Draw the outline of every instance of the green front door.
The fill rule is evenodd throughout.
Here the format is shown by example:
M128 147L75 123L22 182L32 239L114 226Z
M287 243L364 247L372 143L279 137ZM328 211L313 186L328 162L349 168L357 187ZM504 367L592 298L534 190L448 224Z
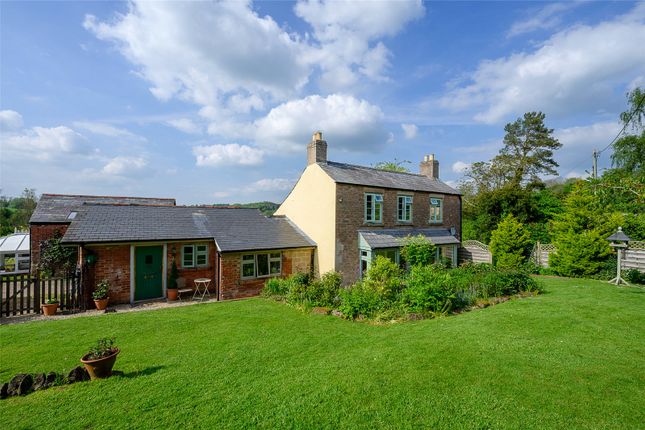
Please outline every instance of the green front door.
M162 268L163 246L141 246L135 248L135 301L158 298L162 297L163 292L162 285Z

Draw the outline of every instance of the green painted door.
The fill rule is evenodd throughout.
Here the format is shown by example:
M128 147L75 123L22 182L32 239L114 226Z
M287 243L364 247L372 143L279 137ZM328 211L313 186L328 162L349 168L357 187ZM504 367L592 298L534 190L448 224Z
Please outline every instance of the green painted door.
M162 297L163 292L162 287L162 268L163 246L142 246L135 248L135 301L158 298Z

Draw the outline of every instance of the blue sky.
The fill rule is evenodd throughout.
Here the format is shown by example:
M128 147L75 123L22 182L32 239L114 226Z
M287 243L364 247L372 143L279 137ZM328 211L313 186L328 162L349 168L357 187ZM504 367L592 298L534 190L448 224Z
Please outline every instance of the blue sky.
M592 149L605 147L620 129L618 114L626 108L625 92L645 84L645 3L628 2L318 2L116 2L5 2L0 2L0 120L2 145L0 183L3 195L17 195L25 186L44 192L174 197L182 204L267 200L281 202L305 166L306 146L314 130L323 130L332 160L367 165L386 160L407 160L413 172L424 154L434 153L440 161L441 179L456 185L468 163L489 159L500 149L504 125L528 111L541 110L564 146L556 155L561 177L581 176L590 167ZM609 167L609 151L601 155L600 167Z

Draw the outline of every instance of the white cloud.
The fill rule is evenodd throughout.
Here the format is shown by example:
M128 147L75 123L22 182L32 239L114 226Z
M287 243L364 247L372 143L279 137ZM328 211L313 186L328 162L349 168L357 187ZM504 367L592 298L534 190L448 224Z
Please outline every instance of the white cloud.
M51 128L41 127L35 127L15 133L3 133L2 137L3 143L3 147L15 155L29 156L41 160L49 160L58 157L59 155L74 154L86 154L90 152L90 148L87 141L84 136L69 128L64 126L60 126Z
M617 134L622 129L622 124L616 121L611 121L607 122L601 122L586 126L579 126L561 129L555 131L554 135L563 145L562 151L574 147L574 148L586 147L591 151L592 148L601 149L608 144Z
M193 147L193 153L196 158L196 166L202 166L239 165L251 166L261 164L263 161L264 151L245 145L240 145L236 143L230 144L218 144L207 146L199 146Z
M138 67L138 73L152 84L151 92L162 101L175 97L205 106L219 104L222 98L236 94L256 94L262 97L285 98L306 84L310 72L303 53L304 46L296 36L287 33L269 16L262 17L252 10L250 2L155 2L135 1L130 4L128 12L111 22L100 22L92 15L85 16L84 27L101 39L115 42L124 56Z
M585 178L589 177L589 174L585 172L586 173L581 173L577 171L573 170L574 171L570 171L566 176L567 179L576 178Z
M212 193L212 196L216 198L223 198L228 197L233 194L232 193L228 191L217 191Z
M456 162L452 164L452 171L455 173L463 173L470 167L470 163L466 163L462 161L456 161Z
M250 184L245 188L245 192L257 192L280 191L284 191L289 190L292 188L296 181L292 179L278 178L264 178L266 179L261 179Z
M17 112L12 110L2 110L0 113L0 130L13 130L20 129L23 125L23 119L21 115Z
M464 111L475 111L474 119L487 123L496 123L510 116L517 116L528 110L540 110L550 114L565 114L583 111L596 111L606 107L606 100L614 95L614 87L634 79L645 71L645 56L642 52L645 41L645 5L639 4L629 14L592 26L575 26L554 35L532 53L523 52L492 60L483 61L469 77L469 82L448 91L441 101L442 107Z
M383 144L388 140L389 135L382 125L383 114L379 107L350 96L334 94L327 97L322 97L317 95L309 96L303 99L290 101L273 108L267 116L255 122L256 132L255 141L261 146L281 151L300 151L310 141L312 133L317 130L323 130L325 138L333 148L358 151L367 151Z
M166 121L165 123L170 126L185 133L190 134L200 134L203 128L197 124L192 120L188 118L178 118L176 119L171 119Z
M146 140L145 138L129 131L125 129L116 127L106 123L98 122L78 121L73 123L74 128L85 130L93 134L123 139Z
M144 158L140 157L116 156L118 157L113 158L106 163L102 169L103 173L108 175L125 176L131 176L139 173L147 167L148 163Z
M378 81L386 79L384 72L388 66L390 53L383 43L375 41L381 38L397 34L407 23L424 15L425 11L422 1L375 1L371 2L310 0L298 2L294 9L295 14L310 24L313 29L313 36L320 45L309 54L312 61L320 66L322 70L321 84L326 88L335 91L348 88L359 80L361 76Z
M511 38L523 34L529 33L538 30L545 30L553 28L561 23L561 15L566 12L582 4L582 2L577 2L572 1L565 3L551 3L538 9L531 8L528 12L529 16L525 19L514 23L507 33L507 37Z
M405 124L401 124L402 130L403 128L404 135L406 139L415 139L418 133L418 127L414 124L407 124L403 123Z

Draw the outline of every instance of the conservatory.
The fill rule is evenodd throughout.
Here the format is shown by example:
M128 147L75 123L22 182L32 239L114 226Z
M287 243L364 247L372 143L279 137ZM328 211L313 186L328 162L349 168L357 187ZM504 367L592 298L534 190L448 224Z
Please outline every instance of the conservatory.
M18 232L0 238L0 272L11 272L13 273L28 272L30 268L30 233Z

